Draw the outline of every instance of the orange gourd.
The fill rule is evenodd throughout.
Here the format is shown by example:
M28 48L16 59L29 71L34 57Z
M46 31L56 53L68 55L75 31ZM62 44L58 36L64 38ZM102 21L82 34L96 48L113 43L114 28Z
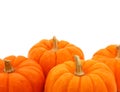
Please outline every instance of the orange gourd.
M95 52L93 55L92 59L94 59L98 61L102 62L109 66L109 67L113 72L116 80L117 88L117 92L120 92L120 45L117 45L113 44L115 45L110 45Z
M45 78L43 73L42 69L39 64L38 64L32 60L27 58L23 56L9 56L5 58L3 59L4 60L0 59L0 92L43 92Z
M76 60L75 58L76 63L72 61L67 61L63 63L58 65L51 69L47 76L45 84L45 88L44 92L116 92L116 90L117 90L114 76L112 72L109 68L108 66L103 63L99 62L96 61L91 59L92 60L81 60L80 61L79 56L75 56Z
M50 69L54 67L56 65L62 63L67 60L72 60L74 59L73 56L74 55L76 54L80 56L81 59L84 59L84 55L81 49L78 47L68 42L63 40L59 41L57 40L55 36L53 38L48 40L48 39L39 40L41 41L35 44L35 45L31 47L28 53L28 57L36 61L42 66L44 74L45 74L46 77Z

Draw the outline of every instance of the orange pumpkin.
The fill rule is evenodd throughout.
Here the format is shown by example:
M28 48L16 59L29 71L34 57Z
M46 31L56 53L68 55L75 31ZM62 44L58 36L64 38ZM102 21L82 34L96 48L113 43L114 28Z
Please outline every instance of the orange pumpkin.
M116 92L116 90L117 90L114 76L112 72L109 68L108 66L103 63L101 63L91 59L92 60L80 60L78 56L75 56L76 60L76 64L75 66L75 62L71 61L67 61L63 63L58 65L51 69L47 76L45 84L45 88L44 92Z
M39 64L38 64L32 60L24 57L25 56L9 56L4 59L5 60L0 59L0 92L43 92L44 83L45 79L42 69Z
M118 91L116 92L120 92L120 45L110 45L106 47L97 51L94 53L92 58L96 60L104 63L109 66L109 67L113 72L114 73L117 85L117 89Z
M84 59L84 56L82 50L78 47L68 42L63 40L59 41L57 40L55 36L54 35L53 39L48 40L46 39L41 40L41 41L36 44L30 49L28 53L28 57L36 61L42 66L45 76L47 75L50 69L54 67L54 66L63 62L67 60L72 60L74 59L73 56L74 55L76 54L80 56L81 59Z

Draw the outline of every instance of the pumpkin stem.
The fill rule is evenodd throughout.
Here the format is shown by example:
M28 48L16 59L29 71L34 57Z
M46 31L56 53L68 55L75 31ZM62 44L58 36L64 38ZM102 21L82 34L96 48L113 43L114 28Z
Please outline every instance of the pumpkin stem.
M4 72L9 73L13 72L14 70L10 62L12 61L9 60L4 60L4 64L5 68L4 66Z
M76 55L74 56L76 64L76 68L75 75L80 76L84 75L84 73L82 69L82 66L81 61L78 55Z
M117 48L117 54L116 59L120 59L120 45L118 45Z
M58 42L55 36L53 36L53 50L56 51L58 50Z

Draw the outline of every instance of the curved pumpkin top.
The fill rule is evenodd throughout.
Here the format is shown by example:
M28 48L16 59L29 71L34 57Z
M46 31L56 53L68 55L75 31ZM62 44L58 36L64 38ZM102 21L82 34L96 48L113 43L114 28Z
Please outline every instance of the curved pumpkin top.
M118 50L118 45L110 45L105 48L101 49L96 52L95 53L93 56L97 55L100 56L104 56L110 58L115 58L117 56Z
M52 39L48 40L49 39L44 39L35 44L29 51L28 53L28 57L35 59L37 61L39 61L40 58L43 54L44 53L47 51L48 52L54 52L60 55L60 52L63 57L64 55L68 57L69 59L69 56L75 55L75 54L79 55L81 59L84 59L84 55L81 49L73 44L70 43L64 40L60 40L60 41L56 39L55 35ZM57 61L58 62L60 62L58 58Z
M120 64L120 49L120 45L110 45L105 48L99 50L94 53L92 59L93 59L104 62L105 63L111 68L114 73L115 69L115 68L117 64L119 64ZM115 62L116 64L114 64ZM114 65L114 66L113 67L113 65ZM118 61L119 61L119 62L118 62Z
M58 65L51 69L49 73L48 74L46 81L45 88L45 92L116 92L116 85L115 81L114 76L111 70L103 63L98 62L94 60L83 60L81 61L82 67L82 71L85 73L81 73L83 74L79 76L75 74L76 70L75 62L71 61L68 61Z
M0 68L1 71L4 66L4 62L5 62L5 60L11 61L10 62L13 68L14 68L14 72L13 73L17 72L18 70L23 68L24 69L24 68L29 68L31 66L31 67L34 67L42 71L42 69L41 66L37 64L36 62L34 62L34 60L27 58L23 56L14 56L14 55L8 56L4 58L3 60L0 60L0 66L3 66ZM34 69L31 69L31 71L34 71ZM2 71L1 72L2 72Z
M43 73L42 68L35 62L34 61L23 56L9 56L5 58L3 59L4 60L0 59L0 92L43 92L43 87L45 79ZM10 70L9 72L9 69L12 69L12 71Z

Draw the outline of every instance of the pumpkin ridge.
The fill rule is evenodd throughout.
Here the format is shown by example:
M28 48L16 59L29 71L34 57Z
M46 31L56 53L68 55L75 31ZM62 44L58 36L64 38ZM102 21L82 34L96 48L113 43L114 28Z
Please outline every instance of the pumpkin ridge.
M76 47L69 47L65 48L69 51L67 52L71 52L69 53L74 55L73 56L77 54L72 53L74 49L74 51L75 51L75 50L79 52L80 51L82 53L80 53L83 57L84 55L81 50L80 48ZM80 58L81 59L85 59L83 58L79 56ZM73 49L69 49L72 48L73 48Z
M70 43L67 42L62 40L58 42L58 47L59 47L59 49L63 49L66 48ZM63 42L64 42L64 45L63 45ZM62 43L62 44L61 43ZM61 46L62 45L62 46Z
M57 57L61 55L64 56L66 55L67 57L66 52L69 53L68 50L63 51L65 50L63 49L59 50L57 53L56 51L56 55L59 55ZM65 63L63 62L67 61L67 59L64 61L57 58L55 59L57 59L56 64L60 64L61 62ZM61 53L63 54L58 54ZM62 56L62 58L63 58L63 57Z
M65 72L60 73L58 76L54 78L54 82L49 86L53 87L53 86L58 78L59 78L59 76L67 72L68 71L63 71ZM53 69L56 69L56 66L54 67L50 70L50 72L55 70ZM60 67L65 65L60 64L59 66L58 64L58 68L60 65ZM49 91L46 91L46 88L45 90L45 92L47 92ZM46 79L46 81L48 80L50 79ZM52 90L51 88L50 91ZM47 75L49 76L49 74ZM46 85L44 86L46 87ZM63 68L63 70L64 70L64 69ZM49 78L50 77L48 77L48 78Z
M52 44L51 46L47 45L47 43L51 44L52 43L48 41L50 40L41 40L41 41L37 43L31 48L29 52L31 52L31 50L41 48L43 48L47 50L51 50L52 48ZM44 41L45 41L45 42L44 43ZM40 45L39 46L39 44L40 44ZM42 45L41 46L41 44L42 44Z
M43 51L43 55L42 53L40 57L39 55L39 60L38 58L39 61L38 62L40 65L41 59L41 58L45 53L47 51ZM42 67L43 69L43 66Z
M78 77L78 76L74 76L74 75L73 73L72 77L68 83L67 87L67 91L65 92L70 92L68 90L70 86L71 82L75 80L72 80L75 78L73 77ZM80 90L80 86L79 88L80 85L79 86L77 85L78 88L76 89L78 89L77 92L82 92ZM79 77L79 84L80 84L80 81L81 77ZM76 91L75 90L75 92L76 92Z
M87 75L90 73L93 73L94 75L94 72L101 70L99 67L97 68L92 69L93 71L88 73L88 74L86 72L86 76ZM96 70L95 71L95 69L96 69Z
M6 77L7 82L6 80L7 84L6 82L7 92L9 92L9 75L10 74L6 73L7 79Z
M26 68L29 69L30 69L38 73L42 73L38 71L38 68L37 70L38 66L37 68L33 66L31 65L23 65L25 66L17 67L15 72L17 73L18 70L19 72L19 67L21 69L25 69L23 68L27 69ZM33 67L34 67L34 68L33 69ZM18 69L17 70L17 68L18 68ZM41 70L41 69L40 68L40 70Z
M74 70L72 69L72 66L70 66L70 64L66 62L64 62L65 66L69 72L71 72L72 74L74 74ZM71 61L71 63L75 63ZM72 65L72 64L71 65Z
M41 60L40 60L42 56L43 56L46 51L45 49L42 53L44 54L39 54L37 62L40 63ZM35 53L36 53L36 52L35 51ZM34 60L34 59L33 58L33 60Z
M25 69L23 68L27 69L26 68L29 69L30 69L38 73L41 73L42 75L41 70L42 72L42 68L37 64L33 63L35 61L33 61L26 60L26 62L22 62L26 64L20 66L19 64L20 67L16 67L16 72L20 70L18 69ZM28 65L28 63L32 63L31 65ZM39 68L41 71L38 71L38 67Z
M66 92L68 92L69 85L73 78L73 75L72 77L68 83L67 85L67 89Z
M104 52L100 55L104 54L104 56L109 57L111 57L112 53L111 52L108 48L104 48L103 52L105 49L105 52ZM106 55L106 53L107 53L107 54Z
M104 65L104 69L106 69L106 70L111 72L112 71L108 68L109 67L104 64L105 63L100 62L98 62L93 65L95 66L100 65ZM95 70L91 72L97 71L103 69L99 67L95 67L91 70ZM93 66L89 67L90 68Z
M89 69L90 71L91 69L94 70L93 67L97 64L99 64L97 62L93 64L88 67L85 68L83 67L83 69L85 72L85 74L87 74L89 73L85 71ZM86 66L87 63L83 63L83 66L84 66Z
M120 72L119 71L116 67L115 69L116 73L114 72L116 82L118 83L116 84L120 83L118 81L119 77L116 76L119 74L116 74ZM117 67L118 64L115 64L114 62L114 66ZM118 89L118 92L120 91L120 89ZM117 60L116 59L116 61L117 61ZM117 85L117 86L118 86L119 85Z
M44 46L43 48L45 48L47 50L51 50L52 49L52 45L51 41L47 40L46 39L46 43L45 41L42 42Z
M106 71L110 71L111 73L111 71L108 66L107 67L104 63L100 62L96 62L95 60L94 64L91 65L93 66L86 67L88 68L83 70L89 70L87 69L92 70L90 69L94 70L91 72L97 71L95 69L99 70L103 69L101 68L99 66L97 67L93 67L99 65L101 65L105 67L103 68L108 70ZM87 63L86 62L86 64L87 64ZM98 68L100 69L97 69Z
M22 62L23 64L26 59L23 60L19 61L20 62L16 64L15 63L17 61L15 59L14 63L14 64L13 63L12 64L12 65L16 65L12 67L16 67L21 65Z
M112 72L110 68L109 70L109 67L105 64L101 62L98 62L94 65L98 65L96 64L104 66L104 70L105 69L110 72ZM93 68L98 70L94 70L96 71L100 70L101 71L103 67L100 68L100 67L96 67L96 68ZM100 69L96 69L98 68ZM94 72L94 71L93 70L93 72Z
M85 75L88 76L90 78L92 85L93 91L91 92L94 92L95 86L94 82L91 76L89 76L93 74L88 74L90 75Z
M25 84L29 85L25 87L24 85L24 88L28 89L27 88L30 88L31 90L29 92L34 92L32 87L31 87L31 84L27 78L24 76L21 73L17 72L11 75L13 77L15 78L16 77L16 79L15 80L17 79L19 82L18 81L19 85L18 86L19 86L19 89L21 87L21 88L24 91L23 87L21 87L23 83L24 84L23 82L26 81L26 83ZM17 83L17 81L11 80L10 83L12 85L12 88L14 87L14 85L17 86L17 85L13 84L13 83ZM18 78L16 76L18 76ZM20 87L19 85L21 85ZM17 92L19 92L19 90ZM22 92L21 90L20 92ZM23 80L24 80L24 81ZM10 91L11 92L11 91ZM13 92L13 91L12 91ZM28 92L28 91L27 92Z
M32 83L29 79L30 78L25 77L27 76L23 74L19 71L15 72L22 76L28 81L31 86L32 90L32 92L34 92L33 84Z
M111 54L112 54L112 51L108 48L106 48L107 51Z
M63 49L67 47L72 47L74 45L70 43L66 43L63 48Z
M42 55L41 54L41 58L40 56L38 60L40 60L38 62L41 66L44 74L46 77L46 74L43 64L41 64L41 60L42 56L45 56L43 55L47 52L45 50ZM42 60L42 62L43 62L43 61Z
M108 55L105 55L104 50L108 52L108 49L107 51L104 47L103 49L98 50L98 52L96 52L92 55L95 56L96 55L108 57Z
M79 87L79 92L88 92L90 90L90 92L99 92L95 90L96 88L95 88L96 86L94 87L94 83L93 83L95 80L92 80L92 78L91 77L89 77L91 75L89 74L89 76L87 75L80 77L81 80L79 85L81 86ZM91 88L89 90L82 87L85 87L83 85L85 85L85 86L87 85L87 87ZM83 80L88 80L85 82L86 83L86 85L84 83ZM87 90L87 91L85 91L85 90ZM89 82L87 83L87 82ZM92 90L91 90L92 89ZM84 90L84 91L83 90ZM100 92L100 91L99 91Z
M115 56L112 51L108 48L106 48L109 53L109 54L113 55L108 58L115 58L116 54ZM108 56L107 55L107 57L108 57Z
M103 81L103 85L104 83L107 90L107 92L109 92L108 88L109 89L107 86L106 81L105 83L103 76L102 78L101 74L93 73L96 75ZM106 78L107 78L107 77L106 76Z
M49 40L46 40L46 42L42 42L41 44L43 44L43 46L39 45L39 47L38 48L45 48L46 50L51 50L52 49L52 43L51 42L49 42ZM39 44L40 44L40 43ZM40 46L41 46L41 47Z
M101 79L102 82L106 89L106 92L110 92L108 90L108 88L102 77L99 75L101 74L93 73L90 75L95 75L96 76L100 79ZM89 75L92 81L93 85L94 85L95 85L93 80L94 80L92 76ZM94 87L96 86L92 86Z
M65 73L64 73L60 76L58 78L54 83L53 86L54 89L54 85L56 88L56 84L61 78L62 80L62 76L63 77L68 74L69 74L70 77L71 75L70 80L71 80L71 76L73 79L73 74L72 74L68 72ZM69 82L71 81L68 82L67 83L65 86L69 85ZM68 87L67 86L66 91L63 92L67 92L68 88L67 90Z
M80 91L81 85L81 77L79 77L79 85L78 92L82 92Z
M39 48L34 48L29 51L28 57L29 57L30 59L32 54L33 56L32 59L37 61L39 63L38 59L39 60L40 60L41 56L40 52L41 53L43 53L47 51L48 50L42 47L37 47ZM36 57L40 57L38 58L37 59L37 60L33 58L36 54L38 56ZM37 50L36 51L36 49L37 49ZM38 52L39 52L39 53L38 54ZM35 54L33 54L33 53L34 53Z

